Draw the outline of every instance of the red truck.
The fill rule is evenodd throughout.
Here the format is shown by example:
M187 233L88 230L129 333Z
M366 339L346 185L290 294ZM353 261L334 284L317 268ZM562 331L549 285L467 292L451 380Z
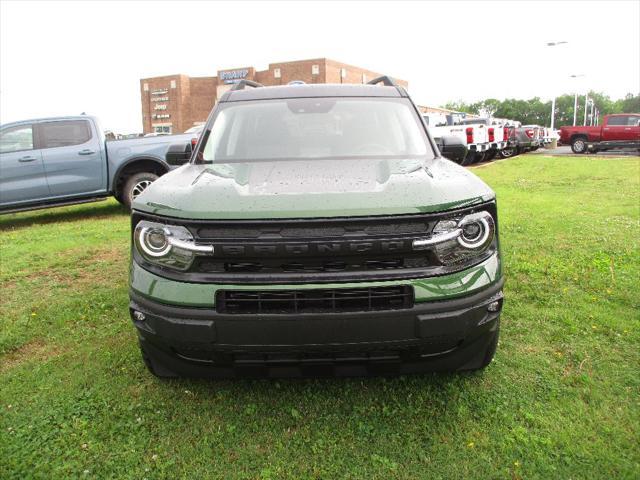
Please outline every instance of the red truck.
M590 150L594 152L619 148L635 148L640 149L640 114L635 113L633 114L616 114L604 116L602 125L594 126L569 126L561 127L560 132L560 143L571 146L573 152L578 154L585 153Z

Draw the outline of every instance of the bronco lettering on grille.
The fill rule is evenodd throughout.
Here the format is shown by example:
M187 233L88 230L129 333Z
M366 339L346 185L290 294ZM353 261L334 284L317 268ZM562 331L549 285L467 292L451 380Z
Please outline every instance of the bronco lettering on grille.
M326 254L348 254L368 252L389 252L400 251L404 249L409 249L410 242L402 240L387 240L389 241L343 242L317 243L316 242L288 244L287 243L277 244L233 245L215 245L216 256L260 256L283 255Z

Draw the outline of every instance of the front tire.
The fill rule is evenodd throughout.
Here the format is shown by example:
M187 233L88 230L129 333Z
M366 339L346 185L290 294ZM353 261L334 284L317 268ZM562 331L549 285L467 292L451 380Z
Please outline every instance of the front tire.
M573 153L576 154L582 154L586 153L587 150L586 139L585 137L575 137L571 142L571 148Z
M125 207L130 210L133 200L138 196L152 183L159 177L156 174L148 172L141 172L132 175L126 180L123 191L121 195L122 202Z

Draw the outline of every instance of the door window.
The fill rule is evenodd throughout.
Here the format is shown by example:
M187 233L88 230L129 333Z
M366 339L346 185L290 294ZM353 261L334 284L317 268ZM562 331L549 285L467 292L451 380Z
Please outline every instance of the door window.
M615 117L610 117L608 121L608 126L626 126L629 118L629 116L613 116Z
M87 121L83 120L77 120L75 121L68 121L48 122L42 123L38 125L39 131L39 138L40 148L52 148L69 146L82 144L91 139L91 130Z
M633 115L628 117L627 126L633 126L635 127L640 126L640 116L635 116Z
M32 125L22 125L15 127L3 131L0 135L0 153L7 153L28 150L33 150L33 138Z

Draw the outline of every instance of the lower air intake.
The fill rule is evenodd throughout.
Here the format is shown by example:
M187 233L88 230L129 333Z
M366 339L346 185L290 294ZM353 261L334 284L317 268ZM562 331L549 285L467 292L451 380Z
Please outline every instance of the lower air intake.
M393 286L389 287L322 289L279 290L256 291L218 290L216 297L216 309L218 313L233 314L275 314L310 313L329 313L390 310L404 309L413 307L414 298L412 286Z

